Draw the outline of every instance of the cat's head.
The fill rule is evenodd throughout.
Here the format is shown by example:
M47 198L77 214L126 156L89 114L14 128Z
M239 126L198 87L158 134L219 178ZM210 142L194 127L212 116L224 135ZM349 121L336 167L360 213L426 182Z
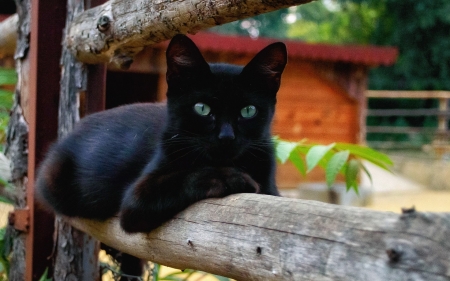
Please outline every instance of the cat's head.
M207 64L196 45L187 37L182 35L177 35L172 40L168 47L166 54L167 60L167 69L169 124L168 132L174 134L174 143L185 141L184 145L190 145L202 155L212 160L225 161L237 158L244 152L270 142L270 129L276 102L276 94L280 86L281 75L287 62L286 46L282 43L274 43L261 50L246 66L240 66L225 64Z

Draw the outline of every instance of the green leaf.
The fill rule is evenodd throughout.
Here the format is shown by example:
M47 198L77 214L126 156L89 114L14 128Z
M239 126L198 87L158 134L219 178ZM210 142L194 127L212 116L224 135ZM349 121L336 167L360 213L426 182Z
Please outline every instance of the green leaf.
M152 280L157 281L161 279L159 279L160 269L160 265L155 263L153 264L154 266L152 272Z
M346 190L348 191L353 188L358 195L358 182L357 178L359 173L360 165L359 161L355 159L351 159L348 163L346 169L345 177L346 181Z
M298 151L299 149L297 148L292 151L289 157L289 159L294 165L300 173L304 176L306 175L306 169L305 164Z
M360 145L344 143L337 143L335 148L339 150L349 150L351 154L357 156L370 162L390 172L389 166L392 166L393 164L392 160L388 156L384 154L367 147L360 146Z
M348 159L349 155L349 151L345 149L345 151L336 152L328 162L326 169L326 180L328 187L330 187L334 184L336 177L343 167Z
M39 280L40 281L52 281L52 279L48 277L48 268L46 268L43 274Z
M182 281L186 280L185 278L174 276L173 275L171 276L161 277L157 280L166 281Z
M212 275L220 281L230 281L230 279L229 278L217 275Z
M277 139L275 143L276 144L275 148L276 152L276 156L279 162L283 164L288 160L291 154L297 146L297 142L293 142L285 141Z
M14 202L7 198L3 196L0 196L0 202L12 205L13 203L14 205Z
M334 143L331 144L326 146L324 145L318 145L311 147L306 155L306 160L307 168L308 168L307 172L309 172L314 168L316 167L319 162L335 145Z
M17 81L17 75L15 69L10 69L0 68L0 85L14 85Z
M361 167L368 177L372 186L373 183L372 177L371 175L367 168L361 163L360 162L360 167Z

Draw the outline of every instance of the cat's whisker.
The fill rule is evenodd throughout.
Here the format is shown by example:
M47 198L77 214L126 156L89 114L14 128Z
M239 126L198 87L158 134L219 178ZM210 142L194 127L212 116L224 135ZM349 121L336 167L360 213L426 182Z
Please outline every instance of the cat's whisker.
M196 161L201 157L199 156L204 156L202 155L206 154L206 152L204 148L203 147L199 147L198 146L197 151L200 151L200 153L198 153L197 157L193 160L192 165L194 165Z

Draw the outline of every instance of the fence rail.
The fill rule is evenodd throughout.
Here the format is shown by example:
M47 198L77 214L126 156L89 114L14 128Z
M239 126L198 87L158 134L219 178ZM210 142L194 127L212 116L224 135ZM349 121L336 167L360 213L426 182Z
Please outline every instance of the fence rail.
M450 109L449 105L450 95L450 91L375 91L371 90L366 92L366 97L371 99L378 98L413 99L437 99L439 103L438 108L430 109L371 109L367 110L367 117L422 117L436 116L438 121L438 126L433 128L427 127L412 127L408 126L402 127L384 126L366 126L366 133L404 134L421 134L431 136L433 146L438 147L441 151L443 147L450 152L450 132L448 123L450 118ZM368 141L369 145L387 148L410 147L414 146L407 142L403 141L399 142L391 141Z

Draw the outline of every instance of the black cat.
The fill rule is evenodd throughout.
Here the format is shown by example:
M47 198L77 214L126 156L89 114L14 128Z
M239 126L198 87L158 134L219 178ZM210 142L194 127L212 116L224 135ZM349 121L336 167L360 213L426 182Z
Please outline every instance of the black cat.
M81 121L73 132L52 147L40 168L36 182L38 197L58 214L102 220L119 213L121 225L126 232L147 232L157 227L194 202L211 197L222 197L230 194L243 192L279 195L275 183L275 167L274 150L270 132L281 75L287 60L285 44L279 43L271 44L260 52L244 67L225 64L208 64L192 41L186 36L176 35L167 48L167 104L139 104L127 105L88 116Z

